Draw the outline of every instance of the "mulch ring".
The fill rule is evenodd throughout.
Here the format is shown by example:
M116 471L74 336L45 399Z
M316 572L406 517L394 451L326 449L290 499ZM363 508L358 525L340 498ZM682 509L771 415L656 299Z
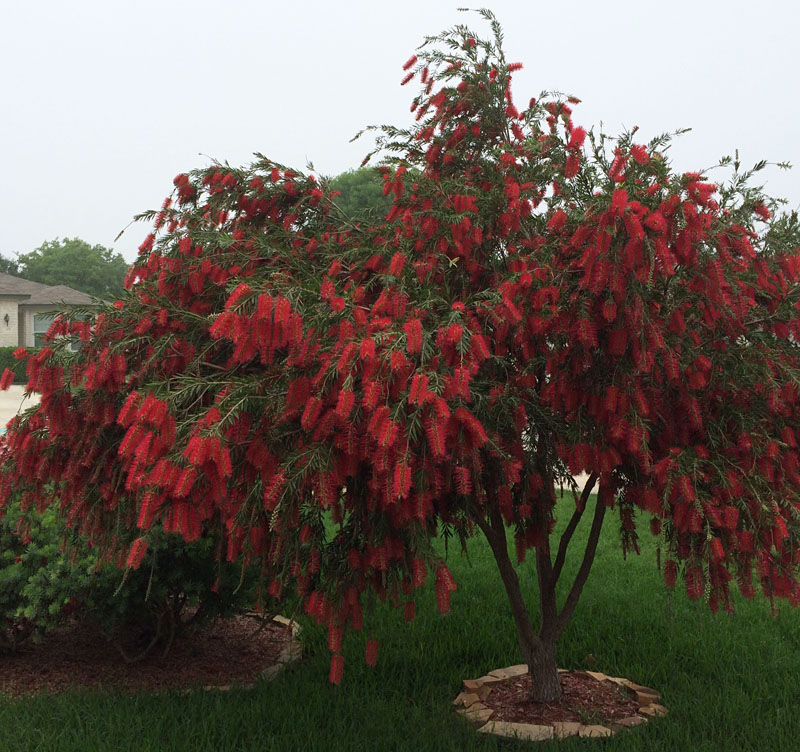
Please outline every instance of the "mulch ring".
M130 691L185 690L195 688L227 690L235 686L254 686L260 677L271 680L290 662L299 659L303 648L296 637L300 627L279 616L268 622L260 621L245 614L215 621L174 642L165 657L156 652L137 662L126 663L116 648L93 631L77 622L51 632L41 644L25 643L17 652L0 656L0 694L14 697L42 692L57 693L75 689L96 688Z
M529 699L530 683L527 666L521 664L493 671L477 680L464 680L464 689L454 701L459 711L481 732L530 740L560 739L576 735L583 737L605 737L643 723L652 717L665 715L668 711L659 701L659 692L619 677L611 677L599 672L559 670L563 694L560 702L551 704L534 702Z

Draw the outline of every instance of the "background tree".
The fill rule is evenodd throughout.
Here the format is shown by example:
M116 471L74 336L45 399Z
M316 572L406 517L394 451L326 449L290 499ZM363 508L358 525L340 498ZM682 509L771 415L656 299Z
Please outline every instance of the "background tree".
M64 238L45 242L33 251L16 256L17 275L46 285L65 285L102 299L115 299L123 292L123 283L128 266L122 255L101 245L92 245L78 238Z
M29 387L43 393L42 402L12 424L3 447L2 484L29 504L46 505L54 492L65 519L106 550L124 551L135 568L156 526L194 540L213 527L226 538L226 557L258 562L273 599L296 590L306 611L329 629L332 681L341 679L343 630L363 628L363 610L376 594L414 615L413 594L432 575L441 612L456 584L432 545L433 537L485 535L493 551L538 701L557 700L556 643L575 611L609 510L618 515L623 551L637 550L635 515L646 512L666 554L663 577L671 588L682 574L690 598L706 597L710 607L731 609L730 581L749 597L754 594L753 573L766 596L799 602L800 521L799 388L800 231L797 215L771 217L773 206L734 164L732 181L715 187L699 173L673 173L665 157L666 135L640 145L631 132L611 142L572 124L573 99L544 94L518 110L510 83L520 64L505 61L498 23L486 12L495 36L483 41L462 25L433 39L406 63L404 83L419 80L413 128L385 128L377 140L386 160L380 174L394 205L380 223L366 227L343 221L330 200L330 186L263 158L246 170L220 165L175 177L175 191L160 211L147 213L156 226L128 274L129 294L91 323L64 319L53 326L51 345L28 359ZM593 523L574 580L561 582L573 534L588 509ZM552 541L557 482L573 488L575 507L561 538ZM520 565L533 550L536 588L508 554L510 536ZM79 353L68 350L69 336L87 340ZM367 641L367 662L375 662L377 645ZM581 489L572 478L583 472L589 477ZM539 610L527 606L533 590Z
M19 270L17 260L0 255L0 272L15 276L19 276Z
M345 215L366 223L379 221L392 208L392 198L383 193L384 183L378 170L373 167L362 167L357 169L344 172L331 179L329 183L331 189L338 191L341 195L335 199L336 204L340 207Z

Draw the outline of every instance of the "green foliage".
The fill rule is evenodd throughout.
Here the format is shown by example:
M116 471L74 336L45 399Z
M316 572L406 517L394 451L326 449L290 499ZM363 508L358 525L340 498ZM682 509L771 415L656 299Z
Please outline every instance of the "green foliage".
M140 567L123 572L112 565L106 565L82 595L86 617L112 641L128 661L147 655L152 648L167 652L175 637L216 617L224 617L243 610L253 601L255 584L252 568L242 569L234 564L218 562L215 540L210 536L188 544L178 535L155 530L150 533L150 546Z
M363 167L358 169L346 171L331 179L329 186L332 190L338 191L342 194L335 200L336 205L341 209L346 216L363 222L376 221L382 218L392 207L392 197L383 195L383 182L379 169Z
M14 502L9 505L0 525L0 621L4 626L0 633L0 650L14 650L27 639L41 640L47 632L74 616L112 641L127 660L135 660L155 649L167 652L174 638L190 627L242 610L252 602L255 581L251 569L243 570L235 564L218 562L216 541L210 536L188 544L176 535L153 530L148 550L139 569L125 570L99 560L96 551L67 529L54 504L40 513Z
M0 272L16 276L20 276L18 262L14 259L0 255Z
M14 383L25 383L26 379L26 370L27 360L18 360L14 358L13 354L17 348L13 347L0 347L0 373L1 375L6 367L15 373ZM28 348L28 351L36 351L36 348Z
M122 293L124 279L128 266L122 255L101 245L92 245L78 238L47 241L31 252L19 255L16 260L18 272L13 272L26 279L48 285L65 285L102 299L114 299Z

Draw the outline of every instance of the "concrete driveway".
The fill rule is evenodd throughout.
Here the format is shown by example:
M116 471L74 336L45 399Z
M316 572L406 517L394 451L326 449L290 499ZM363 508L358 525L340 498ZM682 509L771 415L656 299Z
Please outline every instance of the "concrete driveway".
M6 391L0 391L0 428L4 429L8 422L19 412L39 402L40 397L37 393L26 398L24 392L24 386L14 384Z

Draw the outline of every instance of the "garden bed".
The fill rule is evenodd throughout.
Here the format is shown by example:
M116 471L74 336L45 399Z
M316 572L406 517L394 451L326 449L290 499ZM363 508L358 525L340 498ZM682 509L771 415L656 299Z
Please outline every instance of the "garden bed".
M299 657L302 648L295 637L299 628L281 617L264 624L251 616L241 615L215 621L190 635L175 641L165 657L155 653L137 662L126 663L113 645L96 632L79 623L72 623L54 631L40 644L27 643L16 652L0 656L0 693L10 697L43 692L55 693L82 688L97 688L130 691L172 690L197 688L228 689L234 686L252 686L262 674L268 679L276 675L284 664Z

